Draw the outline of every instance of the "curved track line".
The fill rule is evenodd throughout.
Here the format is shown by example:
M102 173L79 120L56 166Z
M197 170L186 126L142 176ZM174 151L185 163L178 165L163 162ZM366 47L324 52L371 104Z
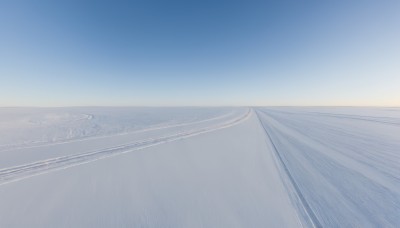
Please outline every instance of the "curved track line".
M314 227L318 227L318 228L322 227L322 226L314 212L304 197L301 191L293 177L290 172L279 152L273 141L268 129L267 128L261 120L259 116L258 111L255 111L258 119L265 132L267 137L271 144L273 148L275 156L276 156L281 166L285 172L291 183L303 207Z
M68 156L64 156L40 161L23 165L2 169L0 171L0 185L1 185L38 175L70 167L79 165L106 158L142 149L149 147L174 141L187 138L198 135L230 127L235 125L249 118L252 113L250 109L244 115L226 122L212 126L198 129L185 131L153 139L151 138L119 146L97 151Z
M50 146L78 142L95 139L98 139L118 136L130 134L134 134L146 132L155 130L159 130L171 128L178 127L188 126L203 123L224 118L234 114L234 111L218 116L206 119L190 122L158 126L141 129L135 131L131 131L107 135L91 136L79 138L78 139L62 140L53 142L45 141L38 141L33 143L34 145L18 144L0 145L0 152L10 151L14 150L23 149L35 148L45 146ZM1 147L5 148L2 151ZM94 118L93 115L90 119Z

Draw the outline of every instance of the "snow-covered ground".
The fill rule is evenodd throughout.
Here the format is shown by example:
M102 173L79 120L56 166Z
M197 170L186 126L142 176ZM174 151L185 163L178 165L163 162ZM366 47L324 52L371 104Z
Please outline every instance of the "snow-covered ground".
M296 108L124 108L0 108L0 227L361 227L400 227L400 108L324 108L318 107Z
M400 227L400 109L396 108L259 108L257 113L274 147L275 152L298 197L298 201L303 205L306 213L316 225L326 227Z
M69 141L86 138L127 133L140 130L152 128L168 127L172 125L188 123L209 119L223 115L230 115L234 110L231 108L148 108L122 107L118 108L90 107L77 107L75 108L0 108L0 150L24 147L28 146L46 144Z

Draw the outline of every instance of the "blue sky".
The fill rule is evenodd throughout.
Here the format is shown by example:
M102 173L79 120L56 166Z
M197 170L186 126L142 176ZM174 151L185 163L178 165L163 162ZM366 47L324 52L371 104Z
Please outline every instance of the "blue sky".
M0 106L31 106L130 105L161 106L200 105L361 105L400 106L400 1L234 1L150 1L31 1L0 1Z

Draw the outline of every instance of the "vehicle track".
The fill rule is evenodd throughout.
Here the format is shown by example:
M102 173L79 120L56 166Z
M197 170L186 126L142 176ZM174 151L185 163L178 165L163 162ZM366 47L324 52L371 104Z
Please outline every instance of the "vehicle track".
M286 111L270 110L267 111L271 112L290 115L306 115L308 116L313 115L317 117L329 117L333 118L346 119L362 121L373 122L383 124L398 126L400 126L400 120L399 118L389 117L367 116L357 115L348 114L332 113L316 112L298 113L294 113Z
M323 227L312 209L303 195L298 185L294 179L289 169L285 163L283 159L273 141L271 136L270 135L268 128L261 119L257 110L255 112L260 123L264 130L269 142L270 142L273 148L274 154L278 161L280 166L286 175L283 175L288 177L290 183L293 188L295 193L300 201L302 207L308 216L308 218L312 225L317 228ZM294 191L292 191L288 190L289 193Z
M198 129L184 131L177 133L156 138L150 138L102 150L74 155L57 157L55 158L43 160L27 164L3 169L0 170L0 185L2 185L30 177L66 168L83 164L113 156L131 152L153 146L199 135L233 126L247 119L253 113L250 108L245 114L237 118L211 126Z
M207 122L225 118L234 115L234 111L211 118L200 120L188 122L174 124L170 124L158 126L155 126L147 128L137 130L118 133L113 134L89 136L81 138L75 139L68 139L51 142L47 141L39 141L35 142L30 145L24 144L6 144L0 145L0 152L12 151L13 150L25 149L41 147L46 146L50 146L78 142L89 140L119 136L124 135L141 133L150 131L166 129L171 128L188 126ZM90 115L92 117L84 119L92 119L95 117L92 115ZM88 116L90 114L84 114Z

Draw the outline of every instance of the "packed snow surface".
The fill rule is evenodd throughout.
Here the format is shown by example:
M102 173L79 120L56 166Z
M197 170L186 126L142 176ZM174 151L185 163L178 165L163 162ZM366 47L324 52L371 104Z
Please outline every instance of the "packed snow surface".
M73 108L0 108L0 227L400 227L400 108L313 107L217 108L129 108L77 107Z

